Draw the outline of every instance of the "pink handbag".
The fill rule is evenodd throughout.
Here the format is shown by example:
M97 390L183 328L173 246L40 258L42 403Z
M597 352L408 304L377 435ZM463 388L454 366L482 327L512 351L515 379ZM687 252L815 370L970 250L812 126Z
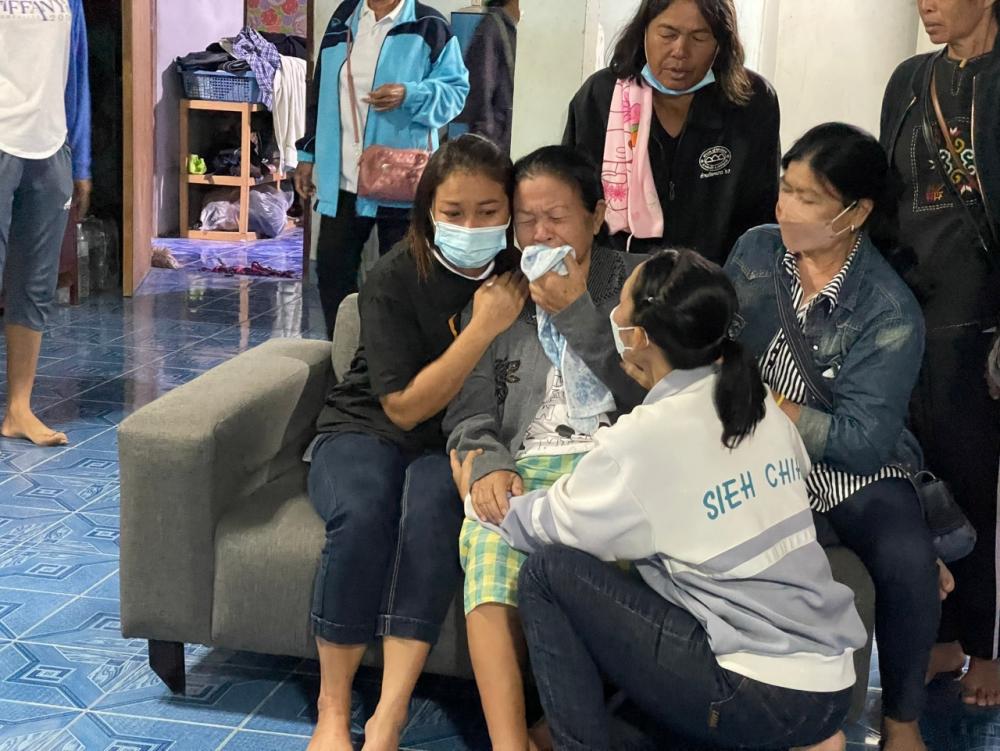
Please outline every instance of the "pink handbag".
M364 149L359 161L358 196L379 201L408 203L414 201L419 182L433 152L432 136L428 131L428 150L395 148L376 144ZM351 63L353 41L351 37L346 61L349 91L351 100L355 144L361 143L358 116L358 106Z

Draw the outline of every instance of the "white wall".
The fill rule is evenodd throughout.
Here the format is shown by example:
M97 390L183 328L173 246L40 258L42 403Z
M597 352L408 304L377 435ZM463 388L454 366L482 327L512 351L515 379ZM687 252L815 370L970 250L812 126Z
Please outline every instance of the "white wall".
M210 3L200 0L172 0L157 4L156 69L156 152L154 190L154 226L159 235L164 236L176 232L179 227L178 171L179 167L179 99L182 93L180 79L173 66L174 59L193 51L203 50L211 43L225 36L236 36L244 24L245 0L214 0Z
M597 33L601 0L521 0L521 7L527 11L518 28L518 54L515 79L512 155L515 159L539 147L560 142L565 127L568 104L585 79L598 69L597 50Z
M888 79L899 63L914 54L917 46L916 0L766 0L761 70L775 85L782 105L782 144L787 147L808 128L820 123L833 120L850 122L877 134L882 99Z

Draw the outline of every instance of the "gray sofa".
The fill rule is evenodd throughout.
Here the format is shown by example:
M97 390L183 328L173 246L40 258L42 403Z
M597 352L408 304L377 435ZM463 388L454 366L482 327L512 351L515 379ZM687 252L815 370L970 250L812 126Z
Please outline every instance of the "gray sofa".
M272 340L217 367L132 414L119 427L121 478L121 622L124 637L149 639L149 664L173 692L185 690L184 643L280 655L316 657L309 619L313 581L325 532L307 497L304 452L333 374L344 374L354 354L359 330L356 299L352 296L341 306L332 352L328 342L286 339ZM471 677L461 604L457 598L426 669L435 674ZM874 617L874 594L871 582L859 560L844 548L829 549L835 576L855 589L858 607L870 632ZM870 656L870 646L855 659L860 678L855 695L855 715L863 708ZM379 660L375 652L368 654L369 664Z

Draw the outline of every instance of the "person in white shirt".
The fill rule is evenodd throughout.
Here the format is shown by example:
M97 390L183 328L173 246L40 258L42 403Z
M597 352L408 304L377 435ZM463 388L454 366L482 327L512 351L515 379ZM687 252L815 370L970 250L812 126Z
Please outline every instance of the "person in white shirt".
M416 0L343 0L334 12L323 38L306 113L306 134L298 143L298 164L295 175L296 188L304 198L315 199L315 210L322 216L317 253L317 281L328 332L332 332L340 302L356 289L362 251L373 229L377 227L380 256L389 252L406 234L413 201L393 201L368 193L360 178L359 162L365 150L374 146L403 150L434 150L438 143L438 130L462 113L469 89L468 75L459 43L441 12Z
M3 276L4 320L7 345L7 408L0 433L7 438L26 439L43 446L66 445L67 436L46 426L32 411L31 398L43 333L57 285L61 247L72 205L81 219L87 214L91 185L90 105L86 31L82 0L53 0L49 2L0 2L0 272Z
M847 716L854 679L853 655L868 639L849 588L834 581L827 557L817 541L805 483L811 464L798 432L765 389L753 357L736 340L741 322L735 290L721 269L692 251L667 251L646 262L630 275L610 322L626 372L649 392L643 404L593 436L594 447L553 487L513 498L498 530L513 547L531 553L520 575L519 607L539 691L556 748L595 751L612 747L602 678L607 677L641 711L672 735L712 747L844 749L845 739L839 728ZM476 451L462 459L452 451L452 468L469 516L478 518L468 493ZM633 561L641 580L606 562ZM657 748L678 748L679 744L660 737Z

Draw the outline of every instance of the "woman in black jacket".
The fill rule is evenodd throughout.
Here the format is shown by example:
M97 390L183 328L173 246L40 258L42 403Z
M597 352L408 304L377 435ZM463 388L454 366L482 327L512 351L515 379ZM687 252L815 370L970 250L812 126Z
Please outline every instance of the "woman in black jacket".
M990 399L982 368L1000 312L1000 52L997 48L1000 6L987 0L960 2L920 2L922 20L933 43L947 46L938 53L919 56L902 63L891 79L883 103L882 140L906 186L900 205L902 243L897 265L922 305L927 327L926 355L912 405L912 425L923 446L928 467L950 483L958 501L978 531L979 541L972 555L951 565L957 587L944 604L940 641L931 665L931 674L960 670L968 653L972 666L963 681L965 703L987 706L1000 706L1000 665L997 661L1000 624L997 577L997 464L1000 453L1000 405Z
M603 165L604 194L609 205L609 223L617 248L643 252L667 246L692 248L716 263L723 264L736 241L747 229L774 221L780 168L779 109L776 93L764 79L746 69L733 0L643 0L636 15L621 34L610 66L587 80L571 102L564 141Z

